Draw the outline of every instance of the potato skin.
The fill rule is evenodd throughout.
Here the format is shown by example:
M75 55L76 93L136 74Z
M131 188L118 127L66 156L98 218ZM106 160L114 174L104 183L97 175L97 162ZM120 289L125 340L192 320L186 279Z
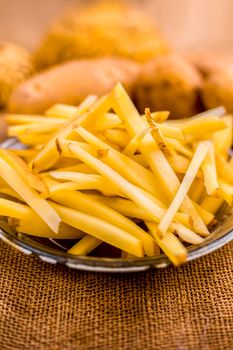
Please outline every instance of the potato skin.
M15 90L11 96L8 109L12 112L25 113L42 113L51 106L56 103L74 104L75 105L83 101L84 98L91 94L96 94L100 96L109 92L114 85L119 81L123 83L126 88L130 93L133 84L137 78L140 70L140 65L129 60L108 57L110 58L82 60L73 61L60 65L54 67L36 75L22 84Z
M216 73L209 76L204 83L202 89L201 94L204 105L207 109L213 108L219 106L224 106L228 112L233 113L233 71L229 70L230 71L219 71Z
M153 111L164 110L170 110L172 118L180 118L192 116L199 111L199 92L202 80L200 75L192 65L182 57L174 54L173 55L157 57L145 65L138 79L135 90L135 97L136 105L142 113L147 106Z

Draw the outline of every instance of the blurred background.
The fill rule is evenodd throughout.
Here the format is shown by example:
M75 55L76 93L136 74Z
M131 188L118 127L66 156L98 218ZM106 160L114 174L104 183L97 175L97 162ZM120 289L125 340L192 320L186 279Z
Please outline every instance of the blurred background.
M126 2L134 3L143 8L155 18L157 24L168 40L177 48L193 48L197 49L208 48L214 49L229 50L233 49L233 0L142 0ZM0 31L2 40L9 40L19 44L25 45L29 48L34 48L42 34L54 19L61 14L64 9L81 3L84 4L91 2L87 0L39 0L0 0Z

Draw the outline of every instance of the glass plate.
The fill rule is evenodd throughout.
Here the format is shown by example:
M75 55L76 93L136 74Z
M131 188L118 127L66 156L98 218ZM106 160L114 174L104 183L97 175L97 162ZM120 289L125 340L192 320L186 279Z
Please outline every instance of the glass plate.
M2 222L0 232L0 238L4 241L26 254L35 254L42 260L53 264L60 263L75 269L88 271L107 272L135 272L144 271L153 268L165 268L171 264L168 258L163 254L153 257L149 257L128 259L117 257L117 252L113 249L107 248L103 244L101 249L97 248L95 254L102 256L73 256L66 253L66 250L69 249L71 242L69 241L40 238L18 233L11 232L8 226ZM186 249L188 250L187 262L191 261L210 253L222 247L233 239L233 212L231 208L224 207L218 214L219 223L208 238L200 245L196 246L190 246ZM1 147L8 148L22 149L24 147L15 139L9 139L1 144ZM109 254L109 249L112 257L106 257L106 249Z

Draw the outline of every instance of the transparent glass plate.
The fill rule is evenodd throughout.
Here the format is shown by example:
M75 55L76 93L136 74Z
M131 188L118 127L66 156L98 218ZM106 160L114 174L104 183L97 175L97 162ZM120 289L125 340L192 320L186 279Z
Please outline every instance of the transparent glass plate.
M127 259L119 257L119 252L113 248L103 244L95 250L93 256L75 256L65 253L73 243L71 241L40 238L10 231L8 225L2 221L0 224L0 237L4 241L26 254L35 254L42 260L54 264L59 263L64 264L69 267L81 270L103 272L135 272L144 271L153 268L165 268L171 264L168 258L163 254L154 257L150 257ZM211 234L201 245L187 247L188 252L187 262L194 260L212 252L222 247L233 239L233 212L231 208L225 207L218 214L219 224L215 228ZM6 148L15 148L19 149L23 147L16 139L8 139L0 146Z

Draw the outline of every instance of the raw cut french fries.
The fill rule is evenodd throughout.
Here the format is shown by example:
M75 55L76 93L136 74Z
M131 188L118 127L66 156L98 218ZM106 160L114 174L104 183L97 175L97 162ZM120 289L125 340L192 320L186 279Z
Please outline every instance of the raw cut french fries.
M165 111L150 112L150 108L145 108L145 115L140 115L121 84L117 84L108 95L102 97L90 96L79 106L72 106L61 104L54 105L42 115L5 115L9 126L9 136L16 137L28 147L21 150L8 150L0 149L0 195L0 215L7 219L10 230L40 237L75 240L68 253L74 255L87 255L104 242L121 250L119 256L133 257L156 256L159 250L165 253L175 266L186 262L188 250L186 246L202 244L218 221L218 211L225 205L233 205L233 162L229 156L233 140L233 120L231 115L226 115L222 108L213 109L188 119L169 121L169 112Z

